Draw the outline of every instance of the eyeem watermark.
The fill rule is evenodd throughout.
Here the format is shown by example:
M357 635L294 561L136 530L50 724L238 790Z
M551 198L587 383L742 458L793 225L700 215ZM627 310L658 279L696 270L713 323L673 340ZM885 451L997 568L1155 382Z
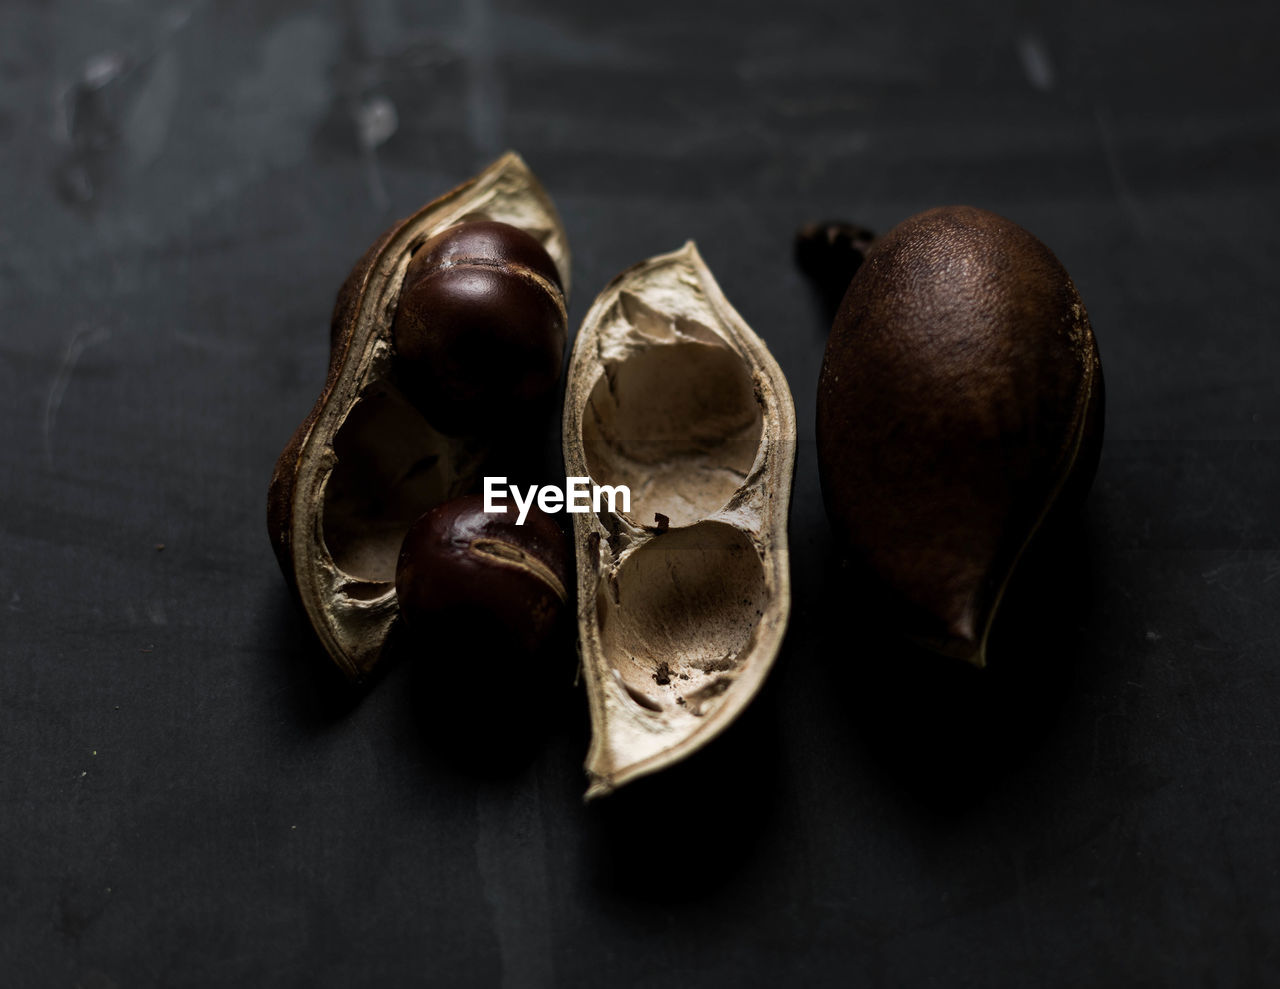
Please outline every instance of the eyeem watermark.
M529 510L535 502L542 511L549 513L564 511L571 513L600 512L605 505L610 512L630 513L630 488L626 485L595 485L589 477L567 477L563 488L552 485L540 486L531 484L523 493L517 485L508 485L506 476L485 476L483 487L483 510L487 513L503 513L507 511L506 498L509 493L518 513L517 525L524 525Z

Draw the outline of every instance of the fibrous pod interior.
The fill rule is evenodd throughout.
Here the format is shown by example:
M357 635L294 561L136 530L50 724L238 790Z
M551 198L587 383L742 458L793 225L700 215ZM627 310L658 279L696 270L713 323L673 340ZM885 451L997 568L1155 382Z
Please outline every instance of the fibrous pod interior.
M597 298L577 338L569 370L564 423L565 466L570 476L588 476L597 485L630 487L630 511L602 497L598 510L574 516L578 580L579 645L592 716L593 738L587 762L590 798L673 763L699 748L726 727L757 692L780 647L790 608L786 525L795 454L795 411L785 377L763 343L730 306L691 242L679 251L643 262L620 275Z
M353 680L366 675L376 664L397 611L394 582L397 557L404 534L416 518L439 501L462 494L474 486L486 452L483 441L473 436L446 436L433 429L405 397L397 376L391 329L406 269L415 250L433 235L459 222L486 218L517 226L539 239L555 263L567 296L570 261L565 234L553 205L522 160L510 152L475 177L391 228L371 247L342 286L332 318L330 367L322 393L277 462L268 497L268 523L277 557L319 639L337 666Z

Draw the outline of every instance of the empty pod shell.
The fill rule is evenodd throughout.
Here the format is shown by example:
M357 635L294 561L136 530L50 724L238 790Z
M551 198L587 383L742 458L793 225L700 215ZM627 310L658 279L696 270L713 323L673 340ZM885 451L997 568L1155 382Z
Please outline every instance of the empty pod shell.
M579 647L594 732L586 765L592 798L684 758L718 735L756 695L780 648L790 611L787 526L796 444L795 410L786 379L765 345L726 300L692 242L677 252L652 258L623 272L597 297L577 337L568 374L563 437L567 473L603 486L627 486L631 493L629 512L603 498L595 511L574 515L577 570Z

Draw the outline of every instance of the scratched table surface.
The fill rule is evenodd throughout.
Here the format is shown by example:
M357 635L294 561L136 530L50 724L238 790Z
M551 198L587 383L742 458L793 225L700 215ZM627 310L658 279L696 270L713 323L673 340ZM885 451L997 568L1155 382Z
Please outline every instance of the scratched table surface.
M1275 273L1280 256L1280 9L1273 4L828 4L806 1L709 6L472 0L468 3L6 3L0 13L0 436L0 980L7 986L350 986L1051 985L1259 986L1280 984L1280 545L1280 356ZM356 696L335 687L286 590L268 544L263 501L274 458L317 394L325 370L329 306L350 265L384 227L510 149L521 151L559 204L574 252L571 326L616 271L694 237L730 299L778 357L797 399L800 448L792 516L794 603L790 633L765 690L735 727L687 765L584 806L585 698L567 681L533 732L487 747L482 668L440 693L408 662ZM1107 441L1091 501L1074 537L1024 578L997 630L989 676L926 662L872 632L827 534L814 459L814 398L827 317L793 258L792 233L804 220L840 216L882 230L923 207L972 202L1013 218L1051 245L1072 273L1093 317L1108 381Z

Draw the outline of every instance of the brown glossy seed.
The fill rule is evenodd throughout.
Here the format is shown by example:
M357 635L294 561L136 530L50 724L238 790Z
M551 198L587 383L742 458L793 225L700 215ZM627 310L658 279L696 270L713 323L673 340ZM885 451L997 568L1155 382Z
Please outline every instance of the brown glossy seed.
M530 234L506 223L478 221L453 226L430 239L414 254L406 272L393 327L398 377L406 394L437 429L449 434L474 433L519 416L520 411L550 394L559 378L566 338L566 310L559 274L546 249Z
M1039 240L1009 220L973 207L944 207L908 219L874 243L847 289L828 340L817 397L818 460L826 508L837 538L891 607L902 632L938 650L984 665L987 635L1005 586L1023 550L1050 512L1075 508L1088 490L1100 453L1103 412L1102 371L1088 315L1065 268Z
M420 639L437 639L514 662L537 655L553 640L565 615L570 570L568 541L552 517L531 507L523 525L516 525L517 512L485 513L481 495L468 495L440 504L423 515L405 536L396 571L396 594L407 627Z

